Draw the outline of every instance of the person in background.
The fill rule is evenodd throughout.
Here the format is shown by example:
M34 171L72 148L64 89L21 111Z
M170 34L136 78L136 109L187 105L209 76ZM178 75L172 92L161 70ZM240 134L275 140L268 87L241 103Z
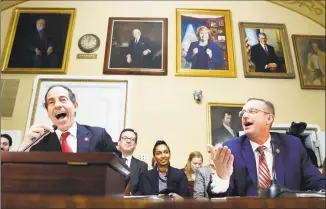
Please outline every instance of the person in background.
M134 130L134 129L127 128L122 131L119 138L118 143L119 150L120 150L122 154L122 158L131 170L130 183L131 181L131 187L130 191L132 195L140 195L139 182L139 178L142 173L148 170L148 164L144 162L137 159L133 157L133 154L136 148L138 139L138 134Z
M193 192L194 182L196 178L196 171L197 169L202 167L203 161L203 157L201 153L197 151L193 151L195 152L191 152L188 158L187 164L186 165L184 169L186 175L188 180L188 184L189 196L193 197Z
M232 116L231 112L227 111L225 111L222 117L222 123L221 127L218 128L213 131L212 136L212 145L214 146L217 144L222 144L230 139L236 137L236 131L233 130L232 125Z
M325 87L325 78L326 74L325 70L326 66L325 61L325 52L320 49L317 41L315 40L311 40L310 42L310 46L311 50L308 54L307 74L306 78L307 82L308 85L312 85L317 84L314 82L319 82L318 84L324 85Z
M280 63L275 51L274 47L268 44L267 43L268 39L266 34L264 33L259 33L258 36L259 43L251 47L251 60L255 65L255 72L280 72L281 68L280 67Z
M202 167L203 163L203 157L201 153L197 151L195 151L191 153L190 152L189 157L187 163L184 169L187 177L188 179L188 181L195 181L196 177L196 171L197 169Z
M212 160L214 156L212 154L215 152L211 151L215 148L211 145L209 145L208 144L207 149L209 156L209 164L197 169L196 174L196 178L194 183L194 187L193 198L196 199L208 199L210 196L208 188L209 183L212 181L212 175L215 174L216 174L216 170L214 164ZM215 147L219 146L220 145L215 145Z
M142 35L141 31L138 29L134 29L132 32L133 39L129 42L128 54L126 56L126 62L133 68L148 68L151 66L152 50L152 44L149 38L146 37Z
M223 67L225 63L223 54L218 44L213 42L212 39L212 35L210 29L204 26L199 26L197 30L196 34L199 39L199 41L192 42L189 47L186 57L185 56L186 61L190 62L192 63L191 68L192 69L216 70L217 70Z
M61 66L58 66L58 58L56 54L55 53L55 49L53 41L54 37L52 35L46 27L46 20L42 18L39 18L36 22L36 27L30 35L29 33L27 40L26 39L26 44L29 50L32 54L33 68L56 68Z
M36 124L31 126L23 142L20 146L19 151L23 151L35 138L39 138L41 136L47 131L51 132L35 145L34 144L28 151L66 152L68 153L87 152L114 152L120 157L122 153L117 150L115 145L112 140L111 136L107 133L105 129L100 127L94 127L77 123L75 116L78 109L78 103L74 94L71 89L66 86L60 84L56 84L49 87L44 96L44 106L47 111L48 116L52 123L57 126L57 130L50 126L43 124Z
M10 149L12 145L12 139L10 135L6 134L1 134L1 152L9 152Z
M326 189L326 179L312 163L306 151L301 142L297 137L285 134L270 132L274 120L275 114L274 105L269 101L257 98L249 98L239 113L245 135L230 140L226 142L220 147L214 148L214 157L213 159L216 170L216 172L210 185L211 191L218 196L256 196L262 191L270 186L273 173L273 161L275 156L275 173L278 183L282 186L288 189L297 191L318 190ZM272 145L274 148L274 153L272 153Z
M175 200L183 200L188 194L188 183L187 178L183 170L175 168L170 165L170 158L171 154L170 149L166 143L166 142L162 140L158 140L155 144L153 150L153 155L156 162L156 166L152 169L148 171L143 172L140 178L140 189L142 195L152 195L167 194Z

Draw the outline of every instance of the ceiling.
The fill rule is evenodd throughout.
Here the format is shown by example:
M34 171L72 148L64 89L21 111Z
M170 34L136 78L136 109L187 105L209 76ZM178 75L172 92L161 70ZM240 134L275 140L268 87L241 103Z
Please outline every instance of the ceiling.
M314 21L324 27L325 27L325 0L291 0L283 1L265 0L270 2L286 8L293 11L298 13ZM20 4L28 0L17 1L9 0L4 0L2 1L1 2L1 11L5 10L12 7Z

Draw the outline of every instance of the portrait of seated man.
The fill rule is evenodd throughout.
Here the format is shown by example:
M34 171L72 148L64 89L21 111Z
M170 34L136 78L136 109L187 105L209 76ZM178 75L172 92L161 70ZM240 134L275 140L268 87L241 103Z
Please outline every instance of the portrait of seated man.
M66 43L70 41L70 37L68 35L71 14L48 14L26 13L21 13L17 22L17 26L10 53L8 63L8 68L61 68L65 58L64 54L65 52Z

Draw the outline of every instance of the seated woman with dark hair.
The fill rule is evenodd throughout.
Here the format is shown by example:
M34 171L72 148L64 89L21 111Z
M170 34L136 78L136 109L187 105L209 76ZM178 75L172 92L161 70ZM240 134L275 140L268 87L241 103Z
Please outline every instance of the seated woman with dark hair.
M153 154L156 164L152 170L146 171L141 175L140 180L140 190L143 195L148 195L169 194L170 197L176 200L181 200L188 195L188 183L187 178L185 174L182 170L170 166L170 150L166 142L160 140L155 143L153 150Z

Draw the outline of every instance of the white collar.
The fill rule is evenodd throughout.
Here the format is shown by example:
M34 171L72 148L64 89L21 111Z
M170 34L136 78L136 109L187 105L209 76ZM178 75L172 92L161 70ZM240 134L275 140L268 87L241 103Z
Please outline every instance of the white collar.
M77 124L75 121L72 126L73 127L71 127L65 132L69 132L70 134L71 135L76 138L77 138ZM64 133L60 130L58 129L54 132L58 135L57 136L59 140L61 138L61 134Z
M269 151L273 150L271 148L271 142L270 144L271 138L271 134L268 139L263 145L264 146L265 146L268 151ZM249 139L252 148L254 152L255 152L258 147L262 145L257 144L257 143L250 140Z
M123 155L122 154L122 158L126 158L129 163L130 161L131 163L132 156L133 155L131 155L127 157L126 157Z
M267 44L265 45L263 44L260 43L260 44L263 48L264 50L266 45L266 48L267 48Z

